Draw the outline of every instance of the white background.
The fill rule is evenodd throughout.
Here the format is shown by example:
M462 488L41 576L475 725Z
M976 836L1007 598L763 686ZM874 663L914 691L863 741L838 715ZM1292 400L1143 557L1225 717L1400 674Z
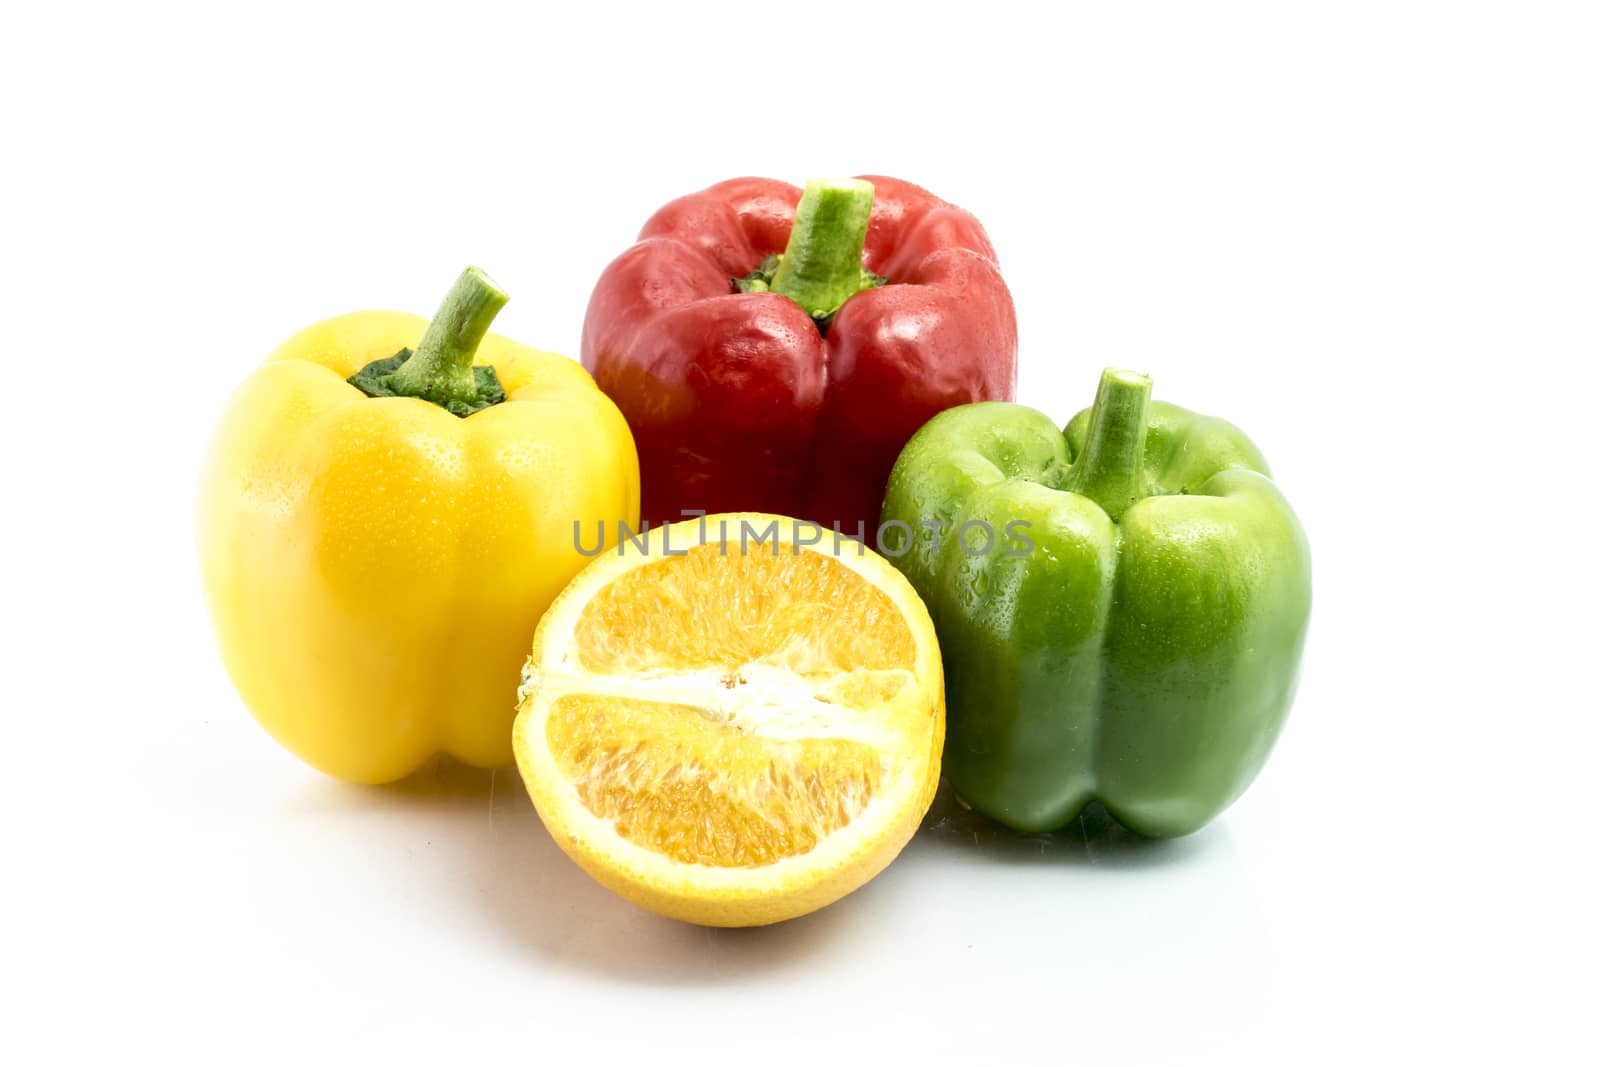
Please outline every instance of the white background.
M1585 4L1071 5L1034 17L1003 4L653 6L174 5L9 5L0 20L0 281L4 488L4 966L8 1049L17 1062L144 1050L166 1062L471 1057L540 1062L599 1056L856 1060L867 1052L985 1063L1382 1061L1594 1062L1596 747L1596 360L1600 355L1600 31ZM256 728L219 668L200 598L191 530L198 460L223 399L265 353L301 324L360 307L430 311L463 264L482 264L513 294L498 331L573 354L590 285L658 204L725 177L861 173L902 175L978 213L998 249L1020 313L1022 400L1063 419L1088 402L1107 362L1152 372L1158 396L1233 419L1261 444L1311 535L1317 600L1299 700L1272 763L1244 799L1200 835L1156 846L1085 826L1051 839L1015 839L940 811L887 874L836 907L774 929L708 932L639 913L593 884L550 843L515 777L443 768L401 789L349 788L304 769Z

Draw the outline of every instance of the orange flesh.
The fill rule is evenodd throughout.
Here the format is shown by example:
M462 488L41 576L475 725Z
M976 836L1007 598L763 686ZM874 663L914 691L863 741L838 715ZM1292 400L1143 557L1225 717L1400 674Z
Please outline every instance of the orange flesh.
M707 544L629 571L602 591L583 609L575 640L586 668L597 673L655 670L734 669L754 661L780 666L802 676L828 675L855 670L910 669L916 652L910 628L889 596L833 557L817 553L752 546L748 554L738 554L736 543L723 557L718 544Z
M546 727L547 740L564 775L573 782L585 807L597 817L613 821L615 832L632 843L685 863L722 867L758 867L812 850L821 839L844 827L867 805L881 781L881 759L874 750L858 742L838 738L773 741L707 718L695 707L614 697L568 695L552 705Z
M598 692L562 695L551 705L545 729L549 749L586 808L628 841L683 863L722 867L758 867L807 852L862 812L882 786L886 756L868 743L840 736L762 736L762 718L804 704L806 713L846 717L878 708L904 686L915 664L915 642L909 626L889 596L833 557L753 546L748 555L713 543L630 570L594 596L580 614L573 640L584 669L603 690L605 675L702 672L705 688L749 697L736 723L709 696L704 707L683 703L684 689L661 701ZM798 691L767 695L739 672L750 665L776 668L828 690L811 698Z

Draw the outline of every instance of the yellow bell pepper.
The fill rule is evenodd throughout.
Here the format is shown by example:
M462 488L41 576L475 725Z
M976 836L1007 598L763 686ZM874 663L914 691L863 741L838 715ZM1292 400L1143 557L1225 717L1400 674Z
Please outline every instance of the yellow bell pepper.
M585 563L575 526L638 524L639 484L636 450L624 419L579 364L486 332L506 297L478 269L468 268L431 322L400 312L364 311L319 322L288 339L236 392L221 422L204 467L198 515L199 554L211 613L226 667L254 717L286 748L325 773L354 782L379 783L404 778L439 751L482 767L510 765L519 672L544 609Z

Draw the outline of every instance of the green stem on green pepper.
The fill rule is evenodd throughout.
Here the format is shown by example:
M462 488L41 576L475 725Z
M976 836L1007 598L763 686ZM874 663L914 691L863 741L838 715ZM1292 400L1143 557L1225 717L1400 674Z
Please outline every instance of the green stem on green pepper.
M473 366L476 352L497 313L509 298L480 268L468 266L450 289L414 351L404 350L394 356L374 361L348 380L372 397L410 397L426 400L463 417L506 399L493 367Z
M1095 500L1114 522L1119 521L1127 509L1145 494L1142 470L1147 432L1147 414L1151 391L1151 379L1131 371L1106 369L1103 373L1091 415L1083 454L1071 470L1065 488Z

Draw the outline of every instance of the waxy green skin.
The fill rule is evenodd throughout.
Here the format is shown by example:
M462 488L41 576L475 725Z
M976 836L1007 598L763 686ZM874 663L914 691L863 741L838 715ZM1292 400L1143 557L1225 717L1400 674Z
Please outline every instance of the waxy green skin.
M1136 458L1123 500L1113 490L1109 509L1071 488L1094 489L1082 458L1090 435L1090 410L1079 413L1061 433L1044 413L996 401L953 408L933 418L908 442L893 471L882 516L917 531L911 550L895 560L927 603L936 626L946 670L948 725L944 768L962 800L1018 831L1059 829L1097 799L1123 824L1145 836L1178 836L1200 829L1240 795L1261 768L1284 723L1293 695L1311 604L1310 555L1304 532L1253 443L1230 423L1150 401L1142 443L1130 438L1122 451ZM986 522L998 535L993 552L970 556L953 534L968 521ZM983 529L971 526L966 549L982 549ZM950 523L937 546L925 521Z

